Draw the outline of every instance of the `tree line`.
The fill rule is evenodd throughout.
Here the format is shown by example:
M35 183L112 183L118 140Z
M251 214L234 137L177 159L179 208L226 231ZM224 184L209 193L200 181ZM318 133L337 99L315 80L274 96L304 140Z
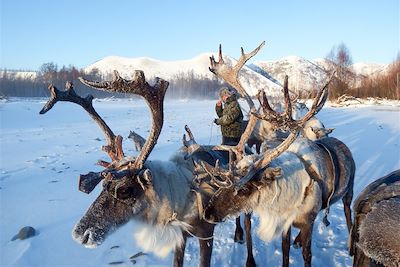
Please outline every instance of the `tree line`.
M400 54L389 66L387 70L381 73L367 77L363 77L360 82L355 82L361 78L356 76L351 68L352 62L350 51L343 43L338 46L334 46L325 58L327 63L326 70L330 72L335 69L337 73L330 86L330 99L333 100L345 94L361 98L372 97L378 97L392 99L400 99L399 91L400 75ZM77 92L82 95L92 94L93 96L102 98L107 97L111 97L109 93L92 89L84 85L77 80L81 76L91 80L108 80L112 77L105 76L97 69L92 69L91 73L87 73L74 67L73 65L58 67L55 63L50 62L42 65L37 73L36 77L27 77L3 70L0 76L0 97L45 97L49 96L48 85L53 84L59 89L64 88L65 81L72 81ZM197 75L192 71L188 73L179 73L171 78L169 88L167 92L167 97L183 99L186 98L210 98L215 99L218 95L218 91L221 86L227 86L214 76L210 77ZM316 92L298 92L301 98L312 97ZM132 97L132 95L119 94L117 97Z
M398 54L396 59L390 64L386 70L366 77L358 77L354 72L351 67L353 63L349 49L343 43L338 46L334 46L325 58L327 63L327 71L330 72L335 69L336 71L335 77L330 86L330 99L333 100L343 95L348 95L360 98L375 97L400 100L400 87L400 54Z
M95 80L101 79L101 76L98 70L94 70L89 73L85 73L71 65L67 67L65 66L59 69L56 64L49 62L51 63L46 63L41 66L35 77L25 77L22 75L16 75L15 72L8 72L7 70L3 70L0 79L0 96L5 97L46 97L50 95L48 88L49 84L53 84L59 89L63 89L66 81L72 81L74 85L74 89L81 94L92 94L96 97L104 97L106 93L89 88L78 81L78 77L83 76Z
M27 77L3 70L0 79L0 97L45 97L49 96L49 92L47 88L49 84L53 84L59 89L63 89L66 81L72 81L76 92L82 95L92 94L93 96L102 98L107 97L111 97L109 93L102 91L95 90L84 85L78 79L78 77L84 77L90 80L108 80L112 79L111 75L102 75L99 70L95 68L89 73L83 71L78 69L72 65L59 68L55 63L51 62L42 65L37 73L36 77ZM175 98L215 98L219 89L223 84L216 78L210 78L196 75L193 71L188 73L181 73L177 74L171 79L169 88L166 97ZM120 97L134 97L129 94L121 94L117 95L113 94L113 96Z
M382 98L395 99L400 100L400 55L398 55L396 60L391 64L389 66L387 70L383 73L378 74L367 77L363 80L360 86L355 89L353 95L357 97L363 98L370 97L377 97Z

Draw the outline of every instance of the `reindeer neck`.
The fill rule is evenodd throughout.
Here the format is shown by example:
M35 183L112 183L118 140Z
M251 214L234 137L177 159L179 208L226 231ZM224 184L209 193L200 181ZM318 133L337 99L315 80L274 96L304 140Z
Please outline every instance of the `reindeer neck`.
M190 205L194 205L191 192L191 172L185 168L178 167L174 162L166 161L148 161L145 166L150 169L153 179L153 184L154 194L149 212L146 215L147 219L154 222L154 224L167 224L175 220L182 220L185 216Z

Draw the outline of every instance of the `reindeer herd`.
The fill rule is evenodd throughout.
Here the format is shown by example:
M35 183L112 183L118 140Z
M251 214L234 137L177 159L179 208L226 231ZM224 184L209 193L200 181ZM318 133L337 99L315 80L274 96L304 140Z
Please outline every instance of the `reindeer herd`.
M334 76L334 72L317 94L309 110L289 96L287 76L284 82L283 90L284 98L283 109L276 110L264 91L260 90L257 96L259 103L258 108L244 89L238 78L241 68L264 46L264 42L251 52L246 54L242 49L241 57L233 67L225 63L220 45L218 62L212 55L209 70L235 89L245 100L250 107L249 120L244 124L242 136L237 146L207 145L198 144L188 126L184 126L188 136L184 135L182 147L167 161L151 161L147 160L160 135L164 120L164 98L169 82L157 77L153 86L148 83L142 71L135 70L131 80L122 79L116 70L111 81L96 82L80 78L81 82L93 88L110 92L136 94L142 96L149 106L152 117L152 126L146 141L132 131L129 137L135 142L136 149L140 151L137 157L125 156L122 145L122 137L113 133L106 123L93 108L91 95L83 98L76 94L72 83L66 82L66 90L60 91L52 85L48 86L52 96L39 113L44 114L59 101L68 101L82 106L105 134L107 145L102 147L112 160L97 162L105 168L100 172L92 172L79 176L79 190L89 193L102 181L102 191L73 229L72 236L78 243L91 248L99 246L110 233L130 220L139 222L134 236L139 246L163 258L174 250L173 266L183 266L186 240L190 236L199 240L200 256L199 266L210 266L212 254L214 226L227 218L246 214L244 222L247 251L246 266L256 266L252 250L251 217L253 213L259 217L258 236L267 242L282 237L282 266L289 266L289 253L291 245L291 227L299 228L300 232L294 240L294 246L301 247L305 266L312 266L311 244L313 227L316 216L323 209L325 214L323 221L328 226L329 206L341 199L343 203L347 226L350 234L350 255L354 256L353 266L400 266L400 169L374 182L361 193L353 205L354 222L352 218L351 207L356 167L350 150L342 141L328 135L333 129L327 129L315 117L327 100L329 83ZM243 231L238 220L235 241L243 241ZM256 150L250 149L255 144Z

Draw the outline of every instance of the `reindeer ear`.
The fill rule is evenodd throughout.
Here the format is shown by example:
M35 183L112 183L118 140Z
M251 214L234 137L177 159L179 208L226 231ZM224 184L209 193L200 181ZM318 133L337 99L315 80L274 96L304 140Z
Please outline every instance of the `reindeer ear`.
M194 160L192 160L194 165L194 170L198 172L198 171L202 171L204 170L201 164Z
M183 134L182 141L184 147L188 148L188 144L186 138L186 134Z
M265 181L269 181L269 182L273 181L277 178L281 177L283 174L283 170L279 167L268 167L263 173L263 175L262 180Z
M326 128L326 134L328 134L332 133L335 128Z
M138 175L137 176L138 181L141 186L143 190L147 190L145 189L152 185L153 178L150 170L149 169L145 169L145 170L140 171Z

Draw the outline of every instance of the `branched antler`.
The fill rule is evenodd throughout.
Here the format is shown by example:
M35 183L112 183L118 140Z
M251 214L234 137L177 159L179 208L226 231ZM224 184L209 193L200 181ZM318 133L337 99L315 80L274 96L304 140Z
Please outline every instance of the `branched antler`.
M263 92L259 92L259 100L264 112L263 116L253 113L254 117L258 117L261 119L267 120L279 127L283 128L291 132L288 137L274 149L266 152L251 165L249 167L246 174L244 176L241 170L237 170L237 174L232 174L229 176L239 176L234 179L239 181L235 185L237 189L240 188L251 180L257 172L265 168L277 157L286 150L294 141L297 137L299 132L304 126L309 119L321 110L328 97L328 86L334 74L333 73L326 84L318 93L314 100L311 108L303 118L298 120L293 119L291 110L292 106L288 88L288 76L285 77L284 86L284 90L285 110L283 113L279 113L273 110ZM219 170L214 170L213 175L218 175L218 171L222 177L227 177L226 173Z
M209 70L220 78L224 79L227 83L233 87L240 93L243 98L245 98L251 109L255 108L254 104L251 98L241 84L238 76L239 72L248 60L258 53L261 48L266 44L264 40L258 47L251 52L246 54L243 48L241 48L241 56L236 65L232 67L227 65L223 59L222 52L222 45L219 46L219 58L218 63L212 55L210 58L210 65Z
M58 101L65 101L77 104L84 108L95 122L97 123L104 134L107 140L107 145L103 146L103 150L109 155L112 161L121 160L124 156L122 148L122 136L116 136L105 122L95 110L92 104L93 96L89 94L89 95L84 98L81 97L74 91L72 82L67 81L65 85L65 91L61 91L57 89L53 84L49 85L48 89L51 94L50 98L39 113L44 114L50 110Z
M280 114L272 109L264 92L259 90L258 98L263 109L263 115L255 114L259 119L268 120L276 126L288 130L292 130L303 127L306 122L312 117L320 111L324 105L326 101L328 96L328 92L327 88L334 76L336 72L333 72L326 83L321 90L319 90L313 102L311 109L307 113L302 119L297 121L292 118L292 105L288 91L288 76L285 76L284 85L285 112L286 113Z
M152 127L149 135L139 155L131 167L131 169L139 170L143 168L143 165L154 147L161 132L164 120L163 107L163 103L166 91L169 85L167 81L157 77L154 85L152 86L146 82L144 72L140 70L135 70L132 77L132 80L128 80L121 78L118 72L114 70L114 77L112 81L106 81L100 82L90 81L80 77L80 81L88 86L98 89L110 92L127 93L133 93L142 96L146 101L150 109L152 116Z
M251 52L246 54L241 47L241 56L237 63L232 67L226 64L223 59L222 52L222 45L219 46L219 59L217 62L214 57L210 57L210 65L209 70L220 78L221 78L238 91L242 97L246 100L250 108L250 115L248 124L237 146L232 149L235 153L237 158L241 159L243 155L244 147L248 140L255 126L257 118L254 114L257 112L255 105L251 98L243 87L239 80L239 72L248 60L258 53L261 48L266 44L264 40L258 47ZM222 146L218 146L218 149L227 149L226 147Z
M143 71L138 70L134 72L132 80L127 80L120 77L117 71L114 71L114 79L110 81L97 82L79 78L81 82L93 88L113 92L137 94L144 97L150 109L152 116L152 127L149 136L140 153L137 158L125 158L122 147L122 137L118 135L116 136L95 110L92 104L93 96L89 95L85 98L81 97L74 92L72 82L66 82L66 91L60 91L52 85L49 86L51 97L39 113L43 114L50 110L58 101L66 101L78 104L84 108L100 127L107 139L107 145L102 148L106 151L112 160L112 163L101 161L97 162L102 166L107 168L101 172L91 172L85 175L80 175L79 180L79 190L89 194L102 179L120 179L126 176L129 177L141 171L147 158L154 147L160 134L163 124L163 102L169 83L161 78L156 78L156 83L152 86L146 82Z

